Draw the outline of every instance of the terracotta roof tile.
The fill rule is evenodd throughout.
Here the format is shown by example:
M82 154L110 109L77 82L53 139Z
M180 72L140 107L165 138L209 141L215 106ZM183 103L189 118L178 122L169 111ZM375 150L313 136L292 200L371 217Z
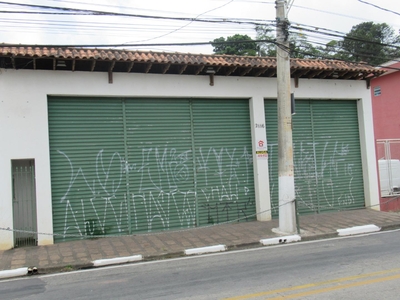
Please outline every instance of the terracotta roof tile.
M221 55L211 55L180 53L149 52L126 50L102 49L87 49L68 47L56 47L12 45L6 45L0 45L0 57L5 59L11 57L23 59L35 58L84 61L84 60L109 61L125 62L166 64L187 65L197 65L225 67L246 68L258 69L256 73L260 73L259 70L276 68L276 59L269 57L252 57ZM356 78L360 77L359 73L363 74L363 78L380 75L383 71L364 64L347 62L335 60L291 59L291 69L292 73L300 70L316 70L324 72L332 71L346 73L352 72L351 76L347 76L347 78ZM252 76L250 72L246 72L246 76Z

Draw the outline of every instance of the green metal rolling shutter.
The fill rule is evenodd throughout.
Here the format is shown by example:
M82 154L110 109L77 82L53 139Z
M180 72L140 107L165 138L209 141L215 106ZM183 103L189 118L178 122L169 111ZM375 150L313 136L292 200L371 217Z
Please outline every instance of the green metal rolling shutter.
M357 105L356 101L296 100L296 113L293 117L293 134L295 181L295 194L300 214L316 213L334 210L364 207L364 200L361 155L360 150ZM266 99L265 104L267 135L269 154L270 185L274 218L278 215L278 159L277 136L277 110L276 101Z
M309 101L296 101L296 115L293 116L294 165L295 173L295 194L298 205L298 209L300 214L319 211L318 200L318 192L319 188L318 183L318 169L314 148L315 148L314 135L317 132L313 125L313 114L311 110L311 106Z
M48 103L50 150L54 232L61 234L90 236L91 235L128 233L125 191L126 184L123 167L121 163L124 151L123 136L123 123L121 102L114 99L79 99L51 98ZM63 237L56 234L55 241L73 239L78 237Z
M329 102L319 101L311 102L315 132L314 137L316 145L316 159L319 163L319 193L318 195L319 201L318 205L321 211L336 209L341 209L360 208L365 206L360 143L357 109L357 101L342 101L338 100Z
M56 241L75 239L81 236L89 236L113 234L125 234L183 228L240 219L245 220L255 219L254 186L251 147L251 138L248 100L129 99L63 98L52 97L49 101L49 121L54 231L66 236L56 236Z
M125 106L127 134L129 181L129 192L131 200L131 226L133 231L152 231L195 226L195 219L196 215L192 147L191 122L189 100L173 99L127 99Z
M197 193L199 225L212 224L243 218L242 220L255 219L254 185L249 108L248 100L193 100L192 112L194 123L194 137L196 164L195 180Z

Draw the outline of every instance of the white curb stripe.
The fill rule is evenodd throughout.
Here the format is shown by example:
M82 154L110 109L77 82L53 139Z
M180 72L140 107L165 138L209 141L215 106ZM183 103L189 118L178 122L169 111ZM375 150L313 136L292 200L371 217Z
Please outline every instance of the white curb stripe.
M382 230L381 229L381 228L373 224L368 224L370 225L356 226L352 227L343 229L338 229L337 231L339 236L345 236L359 234L374 232Z
M292 235L290 236L285 236L273 238L265 239L261 239L260 242L263 245L269 245L282 244L294 242L301 241L301 237L298 235Z
M139 261L143 259L142 255L134 255L136 256L123 257L107 259L101 259L93 261L92 262L94 267L104 266L109 265L126 263L130 262Z
M0 279L16 277L23 276L27 275L28 269L27 267L23 267L23 268L14 269L12 270L8 270L0 271Z
M185 255L199 254L215 252L221 252L226 250L227 249L225 245L213 245L215 246L201 247L199 248L185 249Z

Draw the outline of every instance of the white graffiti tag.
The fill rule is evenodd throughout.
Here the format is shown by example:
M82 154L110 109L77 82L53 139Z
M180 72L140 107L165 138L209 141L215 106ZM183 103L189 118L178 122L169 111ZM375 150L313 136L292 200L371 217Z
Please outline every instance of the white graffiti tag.
M245 147L240 151L235 148L198 148L196 160L192 159L192 150L179 151L175 148L148 147L141 149L139 153L131 157L142 157L136 161L129 161L117 152L112 153L102 150L98 151L93 160L84 162L62 151L57 152L65 158L70 173L68 183L59 201L65 205L63 234L71 233L86 236L160 230L198 226L205 223L214 223L254 214L254 202L252 178L252 157Z

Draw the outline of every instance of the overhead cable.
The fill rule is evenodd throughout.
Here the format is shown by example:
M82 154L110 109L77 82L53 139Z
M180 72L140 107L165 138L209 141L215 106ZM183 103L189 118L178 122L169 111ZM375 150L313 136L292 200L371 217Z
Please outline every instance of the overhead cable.
M89 15L112 16L120 16L141 18L150 19L161 19L165 20L186 21L198 22L221 23L232 23L245 24L262 25L264 23L263 19L261 24L257 22L245 20L241 21L237 19L233 20L222 18L212 18L200 19L185 17L176 17L158 16L152 15L132 14L124 13L110 12L94 10L81 9L67 8L51 6L40 5L26 4L15 3L0 1L0 4L14 5L19 6L38 8L44 9L57 10L68 12L82 13L82 15Z
M366 1L360 0L358 0L359 2L372 6L381 10L389 12L400 16L400 13L396 12L392 10L387 9L377 5L370 3Z
M13 44L3 44L3 46L12 47L14 46L19 47L48 47L71 48L101 48L110 47L114 48L123 47L135 47L172 46L185 46L208 45L212 44L219 45L229 44L244 43L256 43L260 42L271 43L276 43L276 40L272 39L262 39L258 40L253 40L235 41L213 42L208 41L206 42L196 42L174 43L144 43L146 44L141 43L121 44L76 44L72 45L70 44L48 45L50 44L42 45L37 44L33 45Z
M165 34L160 35L149 39L139 41L139 42L143 42L157 39L163 37L164 37L180 30L188 26L194 22L200 16L212 11L216 10L225 6L233 2L235 0L230 0L230 1L222 5L204 12L196 16L193 20L186 24L169 32Z
M333 33L320 33L322 34L330 36L343 38L359 42L363 42L377 45L381 46L394 47L392 48L400 49L400 46L395 45L391 44L376 42L377 41L372 41L356 37L347 35L346 36L340 35ZM306 28L298 26L295 26L291 25L291 28L302 30L310 32L314 32L314 33L318 32L317 30L313 30Z

